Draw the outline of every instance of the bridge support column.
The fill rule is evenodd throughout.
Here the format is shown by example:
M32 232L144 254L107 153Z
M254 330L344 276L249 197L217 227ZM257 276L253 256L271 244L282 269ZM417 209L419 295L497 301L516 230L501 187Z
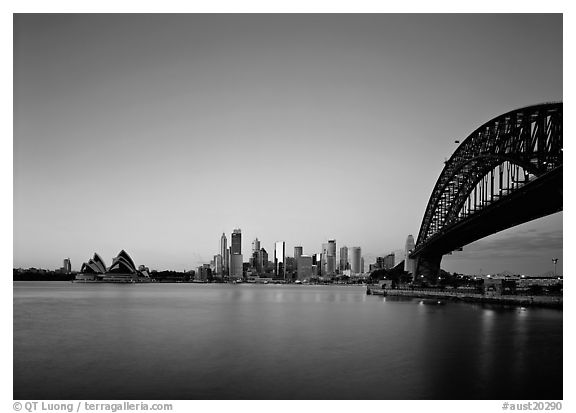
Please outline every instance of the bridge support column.
M440 273L440 268L441 262L443 255L424 255L418 257L417 262L415 268L414 281L425 280L430 283L436 284L438 277Z

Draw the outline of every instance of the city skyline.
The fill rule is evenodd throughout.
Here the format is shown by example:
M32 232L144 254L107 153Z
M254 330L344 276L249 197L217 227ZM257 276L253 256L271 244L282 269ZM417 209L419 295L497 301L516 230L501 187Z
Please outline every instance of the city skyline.
M129 250L137 262L158 269L191 269L208 262L218 253L218 235L241 227L246 241L258 237L269 254L276 240L285 240L287 251L301 245L306 255L318 253L329 239L337 239L338 245L361 246L367 268L378 257L403 248L408 233L416 237L428 199L445 160L474 128L502 112L536 103L562 100L562 15L426 15L284 15L74 15L14 15L14 266L56 268L69 256L74 270L95 251L111 257L122 249ZM558 273L562 273L562 212L480 240L443 259L443 269L465 273L503 271L540 274L552 269L551 258L558 258ZM241 252L246 262L251 255L249 242L245 242ZM541 59L533 59L532 50L543 44Z

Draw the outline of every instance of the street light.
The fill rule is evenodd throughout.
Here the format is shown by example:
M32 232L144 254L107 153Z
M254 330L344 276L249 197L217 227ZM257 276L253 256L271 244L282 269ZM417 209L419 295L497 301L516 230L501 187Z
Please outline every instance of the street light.
M557 264L558 260L558 258L553 258L552 261L554 264L554 276L555 278L557 274L556 269Z

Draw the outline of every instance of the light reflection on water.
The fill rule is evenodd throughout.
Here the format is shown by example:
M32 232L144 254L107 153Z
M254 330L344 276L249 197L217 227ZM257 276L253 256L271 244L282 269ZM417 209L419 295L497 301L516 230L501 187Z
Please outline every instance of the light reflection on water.
M401 297L366 296L364 287L315 286L160 284L139 285L79 284L54 282L14 282L14 399L267 399L495 399L562 399L562 312L557 310L490 307L451 302L439 306L431 301Z

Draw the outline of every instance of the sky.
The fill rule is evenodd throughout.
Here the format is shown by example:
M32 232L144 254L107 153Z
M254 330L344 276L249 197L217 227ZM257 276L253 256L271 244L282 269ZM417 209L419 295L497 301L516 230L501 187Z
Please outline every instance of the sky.
M13 267L59 268L67 256L76 270L97 251L108 264L121 249L152 269L192 269L219 252L220 235L241 227L246 262L255 236L271 254L275 240L285 240L289 256L295 245L303 245L305 255L321 252L322 243L335 238L338 246L361 246L367 267L376 257L402 248L408 234L417 235L428 200L445 161L472 130L499 114L528 105L562 100L562 15L403 15L379 14L253 15L100 15L14 15ZM562 274L562 212L482 239L443 259L443 269L468 273L515 272L537 275L553 269L552 258L559 258L558 272Z

